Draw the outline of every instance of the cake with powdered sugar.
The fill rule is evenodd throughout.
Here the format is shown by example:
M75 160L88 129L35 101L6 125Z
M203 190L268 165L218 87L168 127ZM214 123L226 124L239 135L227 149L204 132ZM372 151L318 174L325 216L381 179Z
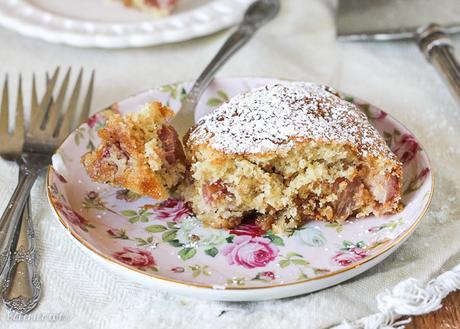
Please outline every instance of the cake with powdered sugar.
M231 228L239 224L247 217L255 218L255 222L265 230L271 229L277 232L287 232L310 220L343 221L352 216L359 218L372 214L379 215L398 212L401 197L402 165L388 147L384 140L356 106L342 99L327 87L306 83L293 82L266 86L235 96L198 122L184 138L184 146L190 167L191 182L183 188L183 194L190 203L197 217L210 226L221 228Z
M188 132L182 145L176 132L167 122L174 114L172 110L158 102L147 103L139 112L125 115L113 114L98 133L102 143L94 150L82 156L82 162L92 180L126 188L162 201L171 193L177 193L189 203L197 217L206 224L218 228L232 228L249 218L263 229L278 232L290 232L310 220L343 221L351 217L361 218L371 214L380 215L394 213L400 209L402 165L373 126L356 106L342 99L329 88L307 83L292 82L265 86L236 96L199 120Z

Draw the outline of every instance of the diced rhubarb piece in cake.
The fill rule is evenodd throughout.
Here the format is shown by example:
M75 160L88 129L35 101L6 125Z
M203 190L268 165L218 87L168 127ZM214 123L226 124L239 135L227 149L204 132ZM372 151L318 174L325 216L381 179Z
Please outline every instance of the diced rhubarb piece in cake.
M197 217L211 226L221 228L231 228L237 225L247 216L256 216L255 223L266 230L271 229L277 232L287 232L310 220L343 221L352 216L363 217L371 214L380 215L398 212L401 193L401 181L402 165L388 147L383 139L356 106L340 98L328 88L306 83L287 83L267 86L236 96L200 120L188 133L184 140L187 159L191 166L192 185L185 189L185 197L190 202Z
M138 9L144 11L152 13L156 16L166 16L170 14L174 8L176 4L176 0L121 0L125 6L129 7L133 7Z
M146 105L138 112L125 115L113 114L108 120L105 126L97 132L102 141L97 149L84 155L81 160L90 178L96 182L105 183L126 188L142 195L147 195L159 200L163 200L167 198L170 191L173 191L184 178L186 169L184 152L176 132L166 121L175 114L172 110L158 102L153 102Z

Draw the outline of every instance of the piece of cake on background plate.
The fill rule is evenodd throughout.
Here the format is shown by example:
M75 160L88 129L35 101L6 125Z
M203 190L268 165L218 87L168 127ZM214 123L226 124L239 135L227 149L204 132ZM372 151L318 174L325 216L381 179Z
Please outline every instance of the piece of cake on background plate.
M356 106L342 99L327 87L306 83L292 83L265 86L236 96L200 120L184 137L184 146L190 167L191 185L183 187L185 197L190 203L197 217L210 226L218 228L233 228L249 217L255 217L255 223L266 230L271 229L276 232L289 232L310 220L343 221L351 217L364 217L371 214L380 215L394 213L400 209L402 165L388 147L384 140Z
M176 4L176 0L111 0L113 1L122 2L126 6L135 8L147 12L154 14L156 16L166 16L170 14L174 9Z
M94 181L128 189L139 194L159 200L165 200L168 196L184 178L186 169L184 152L176 131L168 124L168 120L175 114L169 107L163 105L159 102L153 102L145 105L139 112L124 115L112 114L107 121L105 126L98 131L101 142L95 150L84 154L81 160L90 178Z

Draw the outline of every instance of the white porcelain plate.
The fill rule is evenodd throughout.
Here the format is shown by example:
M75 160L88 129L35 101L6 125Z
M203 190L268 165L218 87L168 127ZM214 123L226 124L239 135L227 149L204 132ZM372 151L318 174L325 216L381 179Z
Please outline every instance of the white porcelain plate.
M15 30L24 35L39 38L49 42L66 44L74 46L112 48L139 47L181 41L209 34L235 24L242 16L245 9L253 0L179 0L177 8L172 15L162 18L156 18L149 14L125 7L120 3L112 2L105 0L1 0L0 5L0 25Z
M98 144L97 130L104 125L104 110L96 114L72 133L57 151L49 171L47 183L49 200L62 224L72 235L77 243L103 263L134 280L155 288L184 295L220 300L246 301L279 298L307 293L336 284L355 276L373 266L392 253L413 231L426 211L431 200L433 185L428 159L416 138L403 125L379 108L357 99L342 95L361 108L404 164L404 209L396 215L353 220L343 223L310 222L287 237L264 231L249 223L230 230L220 230L202 226L183 201L173 199L160 203L125 190L94 183L90 180L80 162L80 156ZM197 110L197 119L237 93L280 80L261 78L228 78L215 80L204 94ZM148 101L159 100L177 110L190 84L178 83L147 91L114 104L105 111L132 112Z

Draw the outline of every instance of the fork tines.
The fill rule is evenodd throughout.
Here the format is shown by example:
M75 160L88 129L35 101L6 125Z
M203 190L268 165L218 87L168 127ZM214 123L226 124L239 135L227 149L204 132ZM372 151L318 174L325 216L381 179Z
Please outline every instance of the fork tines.
M53 148L57 146L71 131L76 125L84 121L89 116L93 91L95 73L93 69L80 109L78 102L82 87L83 75L83 69L80 70L74 83L71 88L71 68L68 68L65 75L59 84L59 77L60 67L54 70L51 79L47 77L46 90L39 102L35 73L33 76L30 105L31 109L30 122L27 131L24 126L24 107L22 87L22 78L19 74L15 116L15 121L13 129L9 129L10 114L9 103L9 76L5 75L0 103L0 154L4 157L11 155L16 155L22 151L23 145L25 149L36 144L46 144ZM66 99L68 89L70 96Z
M9 132L9 82L8 75L6 75L3 86L0 109L0 144L2 144L2 153L5 156L16 154L22 147L24 140L24 112L22 92L22 78L19 74L19 79L17 95L16 114L14 128Z
M31 105L33 114L31 123L33 123L29 129L32 134L43 134L48 136L52 134L56 138L61 140L68 134L73 127L71 126L74 121L75 112L78 106L78 100L81 88L83 77L83 69L80 70L75 83L72 89L71 94L66 106L64 106L66 95L70 81L71 72L71 68L68 69L60 85L60 88L56 88L60 70L59 66L55 70L49 80L47 88L41 102L39 103L36 96L37 95L35 77L33 78L32 95L32 101ZM94 83L94 70L92 72L88 88L85 96L79 118L76 122L80 123L88 117L92 96L92 91ZM54 89L58 89L56 97L53 97ZM43 108L48 108L44 112Z

